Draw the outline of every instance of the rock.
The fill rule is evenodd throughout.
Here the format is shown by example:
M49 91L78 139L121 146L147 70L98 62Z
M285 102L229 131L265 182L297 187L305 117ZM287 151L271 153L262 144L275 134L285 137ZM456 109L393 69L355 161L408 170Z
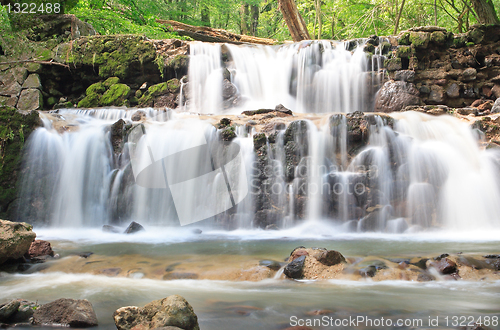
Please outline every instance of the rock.
M262 146L266 145L267 141L267 138L265 134L263 133L258 133L260 134L255 134L253 137L254 150L259 150Z
M97 318L94 310L91 304L88 300L78 300L62 298L41 306L36 309L33 315L33 324L43 326L61 326L83 328L97 326L98 324Z
M102 230L103 232L114 233L120 233L120 230L117 228L111 225L103 225Z
M398 70L400 71L396 71L394 76L394 80L399 81L403 81L412 83L413 81L414 83L415 75L415 71L411 70Z
M10 69L6 71L0 73L0 95L5 95L16 96L20 93L22 88L20 83L18 81Z
M124 232L126 234L131 234L139 232L145 230L143 226L138 223L134 221L133 220Z
M323 251L318 255L316 255L316 259L323 264L327 266L332 266L338 264L342 262L346 262L345 258L344 257L340 252L333 250L325 250L327 251Z
M457 272L457 270L456 263L449 259L445 257L442 258L435 262L431 262L430 265L431 266L435 268L442 274L451 274Z
M262 260L258 262L260 266L264 266L269 268L272 270L276 271L280 269L281 268L281 264L279 262L272 260Z
M18 309L21 303L17 300L13 300L9 302L0 307L0 322L6 322Z
M288 277L294 279L298 279L302 278L303 274L303 269L305 261L306 256L304 254L286 265L284 270L284 274Z
M458 98L460 95L460 88L458 84L454 83L451 84L451 85L446 88L446 93L448 97L453 98Z
M115 311L113 316L117 330L129 330L133 328L136 330L147 330L165 327L178 327L184 330L199 330L198 320L191 305L182 297L178 295L173 295L166 298L154 301L141 308L133 306L123 307Z
M435 277L427 273L420 273L417 278L417 281L421 282L434 281L435 279Z
M237 89L235 85L231 83L228 79L224 79L222 89L222 95L224 100L228 99L232 97L237 94Z
M36 240L31 243L31 245L27 254L28 258L40 257L41 256L54 256L54 253L51 247L51 246L50 242L42 240Z
M278 226L275 224L271 224L267 225L264 229L265 230L279 230Z
M131 117L131 120L134 121L140 121L146 119L147 115L146 115L145 111L141 110L137 110Z
M275 107L275 109L276 111L284 113L288 115L293 115L292 111L281 104L280 104Z
M418 49L426 49L428 46L430 39L430 33L428 32L410 32L409 40L414 47Z
M31 88L38 89L42 89L42 86L39 75L37 74L30 74L24 82L22 86L23 89L27 89Z
M372 265L369 266L364 268L361 268L359 271L360 276L365 277L374 277L377 271L377 270L376 266Z
M95 253L91 252L80 252L82 253L78 253L78 257L79 256L82 258L87 258Z
M477 110L476 108L464 107L466 108L461 108L457 109L457 113L458 113L465 116L472 115L476 115L478 111Z
M17 104L17 108L20 110L30 111L31 110L42 110L43 106L43 97L41 91L37 89L26 89L22 91Z
M477 74L477 70L474 68L468 68L464 70L462 74L462 80L465 81L472 81L476 79Z
M17 311L8 319L9 323L14 324L24 322L30 322L35 310L39 308L39 306L36 302L32 302L20 299L17 300L20 304Z
M103 95L101 98L100 103L103 106L109 106L113 105L116 106L120 106L127 105L126 100L130 93L130 87L124 84L113 84Z
M431 88L431 90L428 98L428 102L430 103L437 104L441 104L444 102L445 98L445 94L444 89L440 86L436 85L432 85Z
M28 251L37 234L32 231L32 226L26 223L12 222L4 220L0 220L0 265L9 259L18 259L23 257Z
M419 96L420 94L414 84L401 81L388 81L383 86L376 94L375 105L375 112L392 112L399 111L409 105L419 105L420 101Z
M500 111L500 98L497 98L494 103L491 109L491 113L499 113Z
M384 64L385 68L389 71L397 71L402 69L402 62L401 58L391 58L393 59L389 59L385 60Z

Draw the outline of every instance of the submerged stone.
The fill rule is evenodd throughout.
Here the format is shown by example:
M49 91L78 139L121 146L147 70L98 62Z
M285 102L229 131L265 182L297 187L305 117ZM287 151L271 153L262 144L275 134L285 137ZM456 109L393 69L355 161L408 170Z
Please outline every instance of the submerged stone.
M145 230L143 226L138 223L134 221L133 220L124 232L126 234L133 234L138 232L143 231Z

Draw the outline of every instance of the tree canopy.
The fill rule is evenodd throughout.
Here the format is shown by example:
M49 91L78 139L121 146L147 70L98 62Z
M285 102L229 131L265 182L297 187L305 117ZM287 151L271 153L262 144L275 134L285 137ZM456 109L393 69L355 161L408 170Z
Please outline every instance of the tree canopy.
M291 36L279 7L279 0L79 0L66 8L66 13L71 13L93 25L100 34L135 33L143 34L151 38L166 38L174 36L165 27L157 23L156 19L174 20L193 25L225 29L231 32L281 40L290 40ZM298 11L304 20L311 39L343 39L375 35L389 35L414 26L437 25L457 33L466 31L470 25L477 23L493 23L498 22L496 11L500 5L500 0L314 0L295 0ZM68 2L68 0L53 0L61 2Z

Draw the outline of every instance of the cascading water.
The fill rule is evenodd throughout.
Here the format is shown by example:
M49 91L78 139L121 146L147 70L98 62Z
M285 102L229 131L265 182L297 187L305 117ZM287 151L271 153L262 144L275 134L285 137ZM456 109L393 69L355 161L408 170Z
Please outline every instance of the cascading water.
M398 113L387 116L354 114L326 116L315 124L307 120L296 121L285 131L278 131L265 147L269 152L264 164L270 170L262 180L254 149L252 136L239 129L240 135L233 142L238 144L242 164L237 171L229 174L234 196L236 184L248 187L248 195L230 203L226 190L228 173L220 172L172 192L174 185L216 168L222 156L217 152L208 157L201 151L193 151L183 161L167 163L168 190L134 184L138 178L132 167L130 151L141 143L130 139L130 133L121 152L115 153L112 137L116 132L116 124L112 125L117 116L124 118L122 132L129 132L135 127L148 134L148 146L139 158L162 153L168 155L200 145L200 138L212 145L221 145L221 137L209 122L187 115L175 115L166 121L147 118L139 123L130 121L132 109L117 114L115 110L100 110L99 118L113 118L113 121L94 118L97 113L66 110L56 116L76 119L71 130L61 134L56 131L58 121L46 114L45 127L37 129L30 141L26 157L22 187L20 218L58 226L76 227L126 223L133 220L152 225L177 225L184 214L196 220L211 219L204 222L206 226L228 228L248 228L262 225L256 218L264 216L264 222L286 227L306 221L323 220L344 226L342 230L400 232L431 227L441 227L461 230L499 226L500 210L496 202L500 197L498 170L500 158L495 151L480 150L474 133L466 124L451 116L435 117L413 112ZM353 137L347 126L353 124L353 119L366 126L364 136ZM145 180L153 185L164 182L158 175L148 174ZM297 156L297 165L291 168L289 158ZM185 178L172 181L174 175L180 175ZM159 114L159 111L148 110L148 114Z
M249 46L224 45L222 50L224 54L224 60L221 59L221 46L217 44L195 43L191 44L191 60L189 70L189 93L188 110L200 113L220 113L225 109L235 106L237 110L246 109L273 108L278 104L282 104L296 112L309 112L313 113L366 111L369 106L366 95L367 61L362 45L351 52L346 50L347 44L338 42L322 41L306 41L296 44L272 47L255 45ZM235 88L228 84L230 80L237 90L237 96L229 97L226 93L226 89ZM378 59L382 55L376 55L373 64L377 68ZM223 77L229 80L223 84Z

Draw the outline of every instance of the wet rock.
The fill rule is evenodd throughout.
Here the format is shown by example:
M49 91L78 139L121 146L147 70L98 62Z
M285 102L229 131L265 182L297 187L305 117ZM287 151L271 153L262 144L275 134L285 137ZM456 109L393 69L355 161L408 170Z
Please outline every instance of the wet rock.
M123 119L119 119L119 120L112 125L111 124L110 133L111 142L113 149L114 153L118 154L119 153L120 153L124 144L124 136L125 122Z
M427 273L420 273L417 277L417 281L422 282L434 281L435 279L435 277Z
M332 266L338 264L342 262L346 262L345 258L344 257L340 252L333 250L325 250L327 251L322 251L320 254L315 256L318 261L323 264L327 266Z
M4 220L0 220L0 265L9 259L18 259L23 257L28 252L30 247L36 236L36 235L32 230L32 226L26 223L13 222Z
M168 280L187 279L196 279L199 277L198 274L185 272L173 272L166 274L163 276L163 280Z
M436 104L440 104L444 102L445 98L445 93L444 89L440 86L436 85L432 85L434 86L431 86L431 90L428 98L428 102L431 103Z
M451 274L457 272L457 267L456 263L449 259L445 257L435 262L430 262L430 266L435 268L442 274Z
M415 79L415 71L411 70L398 70L400 71L396 71L394 76L394 80L399 81L403 81L413 83Z
M224 100L228 99L236 95L237 91L237 89L235 85L231 83L228 79L224 79L222 89L222 95Z
M271 224L267 225L264 229L265 230L279 230L278 226L275 224Z
M92 252L82 252L77 255L80 256L82 258L87 258L93 254L95 253Z
M37 308L33 315L33 324L43 326L61 326L83 328L97 326L98 324L97 318L94 310L91 304L88 300L78 300L62 298L41 306Z
M143 231L145 230L143 226L138 223L134 221L133 220L124 232L126 234L133 234L138 232Z
M376 94L375 103L375 112L392 112L399 111L409 105L416 105L420 104L419 93L418 89L411 83L403 81L388 81L383 86Z
M422 269L426 270L427 268L427 262L429 259L427 258L423 258L417 261L418 262L411 263L411 264L416 266Z
M370 265L370 266L362 268L359 271L360 276L365 277L374 277L377 271L377 270L376 266L372 265Z
M486 259L485 262L488 266L488 268L492 269L497 271L500 270L500 259L493 259L489 258L491 259Z
M8 322L12 324L16 324L24 322L30 322L35 310L39 308L39 306L36 302L32 302L20 299L17 300L20 304L16 312L9 318Z
M457 113L458 113L465 116L472 115L476 115L478 111L477 110L476 108L466 107L465 108L461 108L457 109Z
M130 94L131 90L129 86L122 84L117 83L112 85L102 96L100 101L100 105L105 106L124 106L128 105L127 99Z
M98 273L108 276L113 277L119 275L122 270L122 269L117 267L113 267L111 268L107 268L100 270L100 272Z
M289 258L289 261L292 261L296 259L301 256L308 256L309 254L305 248L296 248L291 254Z
M259 149L267 143L267 138L265 134L263 133L258 133L260 134L255 134L253 137L254 149L257 150Z
M499 113L500 111L500 98L497 98L494 103L491 109L491 113Z
M259 265L262 266L268 267L270 269L276 271L280 269L281 267L281 263L273 260L261 260L260 262L259 260Z
M145 111L141 110L137 110L131 117L131 120L134 121L140 121L146 119L147 116L146 115Z
M17 109L27 111L34 110L43 110L43 97L41 92L37 89L26 89L22 91L17 104Z
M146 330L155 329L165 327L178 327L185 330L199 330L198 319L192 307L183 297L176 295L151 302L142 308L133 306L123 307L115 311L113 315L116 327L120 330L129 330L133 328L137 329Z
M0 307L0 322L6 322L18 309L20 305L20 302L16 300L13 300L9 302Z
M27 255L28 258L31 258L43 256L54 256L54 253L51 247L51 246L50 242L42 240L34 240L36 241L32 242L28 252Z
M297 279L298 279L302 278L303 274L303 270L306 256L302 255L289 263L285 266L284 273L288 278Z
M288 115L293 115L292 111L281 104L280 104L275 107L275 111L276 111L287 114Z
M102 226L102 230L103 232L112 233L120 233L120 230L118 228L111 225L104 225Z

